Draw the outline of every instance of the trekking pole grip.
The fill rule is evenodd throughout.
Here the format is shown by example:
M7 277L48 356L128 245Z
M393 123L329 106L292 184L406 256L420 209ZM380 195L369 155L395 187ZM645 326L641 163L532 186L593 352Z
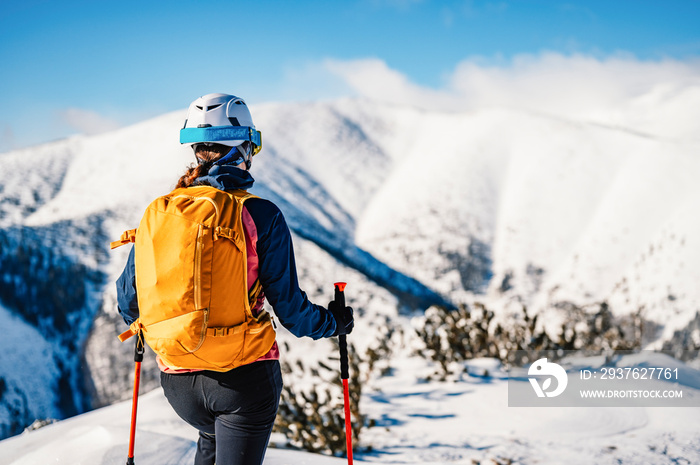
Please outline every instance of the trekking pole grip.
M347 346L346 335L340 335L339 338L340 353L341 375L341 379L349 379L349 367Z
M339 335L340 365L341 379L349 379L349 368L347 344L346 335ZM340 308L344 310L345 306L345 299L344 290L347 284L342 282L338 282L334 284L335 290L335 301Z

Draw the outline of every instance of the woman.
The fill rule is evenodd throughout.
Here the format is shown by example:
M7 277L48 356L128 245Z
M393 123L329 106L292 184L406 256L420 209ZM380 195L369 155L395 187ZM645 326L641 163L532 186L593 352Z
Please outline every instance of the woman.
M164 392L172 407L181 418L200 431L195 460L196 465L261 464L276 416L282 385L278 347L275 341L268 353L253 362L224 372L203 370L175 369L158 358ZM354 325L351 307L339 308L332 301L327 308L313 304L299 288L290 232L280 211L271 201L251 197L245 201L241 218L244 229L247 254L247 285L249 289L258 281L263 288L251 308L255 317L262 312L264 300L268 300L281 323L297 337L307 336L315 339L350 333ZM254 181L249 172L253 156L261 149L260 133L256 131L249 111L243 99L227 94L208 94L190 104L180 143L188 143L193 147L197 163L189 168L176 184L178 188L207 185L223 191L251 189ZM134 252L132 247L126 267L117 282L119 312L130 326L139 317Z

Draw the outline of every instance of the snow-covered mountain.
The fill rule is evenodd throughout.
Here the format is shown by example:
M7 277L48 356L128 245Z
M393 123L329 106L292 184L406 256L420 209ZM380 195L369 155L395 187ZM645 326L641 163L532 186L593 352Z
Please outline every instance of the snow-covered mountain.
M353 99L318 103L264 104L252 108L257 127L263 131L264 147L253 163L254 193L278 203L293 231L301 283L312 299L324 305L331 297L333 280L348 280L350 303L359 309L358 330L372 331L374 318L424 309L431 303L455 304L479 298L499 310L521 302L534 311L545 311L561 300L584 304L606 300L617 314L641 311L644 318L663 326L660 341L688 325L700 307L700 220L694 215L700 196L698 145L695 139L671 138L620 127L501 108L464 112L441 112ZM68 416L130 396L131 346L115 339L125 327L116 313L114 282L124 264L128 247L108 252L108 242L136 225L145 206L155 197L169 191L193 156L177 143L184 112L176 112L108 133L87 137L82 136L0 155L0 320L14 337L0 340L0 433L11 436L35 418ZM144 364L144 385L157 386L157 372L151 361Z

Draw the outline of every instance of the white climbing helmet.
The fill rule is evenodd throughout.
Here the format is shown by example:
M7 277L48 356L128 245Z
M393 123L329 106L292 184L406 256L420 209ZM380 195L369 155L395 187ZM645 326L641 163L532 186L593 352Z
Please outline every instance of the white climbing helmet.
M261 133L256 130L249 110L243 99L232 95L217 93L212 93L199 98L190 104L184 126L180 132L180 143L194 146L200 143L214 143L236 148L246 141L252 142L252 155L257 154L262 147Z

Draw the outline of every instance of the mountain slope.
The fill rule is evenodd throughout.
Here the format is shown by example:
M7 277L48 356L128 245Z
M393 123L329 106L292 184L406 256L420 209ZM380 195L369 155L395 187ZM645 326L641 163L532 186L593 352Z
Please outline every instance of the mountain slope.
M608 299L615 313L644 312L644 318L665 326L666 339L693 320L700 298L696 283L700 277L700 221L693 213L699 199L697 142L689 139L665 139L633 130L501 108L458 113L438 112L361 100L341 100L322 103L264 104L251 109L264 136L264 150L255 158L252 172L257 181L252 192L278 203L293 231L302 286L321 305L330 299L330 283L352 275L366 328L371 331L372 319L423 308L433 302L453 304L478 298L497 309L523 304L541 312L564 300L584 304ZM115 341L124 324L116 313L114 281L125 263L128 246L109 253L106 244L137 224L145 207L155 197L169 191L192 158L191 150L177 144L183 113L176 112L108 133L62 141L0 155L0 257L3 277L0 284L1 305L40 334L39 347L52 347L60 375L49 366L41 375L43 387L63 385L45 406L28 416L64 416L128 397L131 348ZM144 386L157 386L157 371L151 360L144 365Z

